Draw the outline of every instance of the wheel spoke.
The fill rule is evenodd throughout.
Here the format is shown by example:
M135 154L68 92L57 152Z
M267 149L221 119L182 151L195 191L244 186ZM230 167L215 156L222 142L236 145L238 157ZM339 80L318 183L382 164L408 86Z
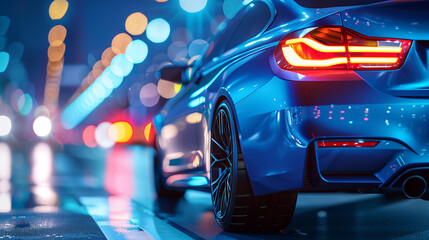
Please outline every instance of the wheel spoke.
M218 143L218 141L213 138L211 139L213 143L215 143L216 146L222 150L222 152L225 152L223 153L228 154L228 151Z
M222 209L222 205L224 200L224 197L223 197L226 190L226 183L230 176L230 173L226 174L223 174L222 177L223 179L219 181L219 182L215 188L213 189L212 187L212 193L214 197L214 202L215 210L218 211ZM223 172L225 173L228 171L226 170ZM218 181L220 178L220 177L216 180ZM219 194L222 194L220 197ZM214 185L212 182L212 186Z
M222 183L222 182L226 180L228 176L229 173L230 175L230 168L228 168L224 170L216 180L212 182L212 186L216 184L218 185L216 187L216 188L220 186ZM217 184L218 182L220 184Z
M234 139L229 113L226 108L220 108L217 113L212 126L211 149L211 165L210 163L211 171L211 189L214 212L219 218L223 218L228 210L231 198L232 185L231 185L234 150Z
M211 156L213 160L211 164L211 168L212 167L216 164L219 163L223 165L223 167L228 168L226 167L230 167L230 162L228 158L229 157L221 158L217 158L213 155L215 154L211 154ZM226 166L225 161L227 161L229 165L227 165Z

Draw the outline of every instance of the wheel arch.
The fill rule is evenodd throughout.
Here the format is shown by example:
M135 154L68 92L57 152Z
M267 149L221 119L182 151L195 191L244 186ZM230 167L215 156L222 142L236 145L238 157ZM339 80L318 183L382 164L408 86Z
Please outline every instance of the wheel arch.
M235 104L236 104L230 94L226 89L222 87L219 92L214 105L215 107L212 109L211 114L209 127L211 129L214 116L214 113L221 103L225 100L229 102L232 109L231 110L233 117L235 125L235 129L239 139L238 143L241 148L241 133L239 130L240 128L236 110L235 108Z

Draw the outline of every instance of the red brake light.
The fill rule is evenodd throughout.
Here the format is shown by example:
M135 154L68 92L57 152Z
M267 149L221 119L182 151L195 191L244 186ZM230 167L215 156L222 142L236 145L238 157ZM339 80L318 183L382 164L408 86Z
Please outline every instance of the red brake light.
M302 36L294 38L288 37L282 40L276 50L276 61L279 66L284 69L350 69L355 70L359 69L363 70L388 69L396 69L402 66L409 49L411 40L374 38L364 36L342 27L324 27L314 29Z
M319 148L334 147L374 147L378 145L379 141L318 141L318 146Z

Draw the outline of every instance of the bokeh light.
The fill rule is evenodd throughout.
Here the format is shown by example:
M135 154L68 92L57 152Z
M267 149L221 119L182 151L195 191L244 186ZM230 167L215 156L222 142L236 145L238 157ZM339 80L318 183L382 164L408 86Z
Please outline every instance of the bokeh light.
M112 41L111 46L112 51L116 54L121 54L125 53L127 46L131 43L132 39L128 34L124 33L120 33L114 37Z
M223 4L223 11L225 16L230 19L234 17L239 10L243 7L243 0L225 0Z
M103 65L101 60L100 60L96 62L93 66L91 73L92 74L94 79L98 78L101 75L105 68L104 65Z
M171 41L174 42L182 42L186 44L188 44L192 41L193 37L193 35L191 31L185 27L179 27L174 30L171 35Z
M50 76L59 76L62 72L64 63L64 59L59 60L61 61L54 62L48 61L47 68L47 74Z
M67 1L68 0L55 0L50 4L49 11L49 16L50 16L52 20L56 20L60 19L64 16L67 11L69 4Z
M18 108L20 113L25 116L29 114L31 111L33 107L33 102L32 97L28 94L24 94L20 96L18 100Z
M200 11L203 10L207 3L207 0L180 0L180 6L186 11L190 13L195 13Z
M133 63L131 59L127 55L123 54L118 54L120 55L117 55L112 59L111 66L110 65L111 70L116 76L121 77L125 77L129 75L133 68Z
M225 20L225 16L221 15L218 16L212 19L211 23L210 24L210 30L212 34L216 34L217 30L218 30L218 26Z
M50 112L48 108L47 107L42 105L43 106L39 106L35 109L34 114L36 116L41 116L41 115L49 117L50 116Z
M135 12L128 16L125 23L125 27L127 32L132 35L141 35L145 30L147 26L148 22L148 20L146 16L140 12Z
M161 18L156 18L149 22L149 23L146 30L147 38L151 41L155 43L161 43L165 41L168 37L170 34L170 26L168 22Z
M131 42L126 49L126 53L125 54L131 59L134 64L137 64L143 62L146 58L148 54L148 47L146 43L145 43L141 40L135 40Z
M193 113L186 116L186 122L190 124L195 124L201 122L202 118L202 114L197 112L195 113Z
M0 16L0 35L5 35L9 27L10 23L10 19L6 16Z
M103 72L95 81L62 111L61 118L62 122L65 129L71 129L75 127L93 111L97 107L111 94L111 92L121 84L124 78L116 75L112 72L111 66L108 66ZM124 73L121 69L119 72ZM119 68L118 66L115 67Z
M63 58L65 51L66 47L64 43L60 44L62 45L56 46L50 46L48 49L48 55L49 61L55 62L59 61Z
M0 52L0 73L5 71L9 63L9 54L6 52Z
M10 101L12 108L17 112L21 111L20 110L19 105L18 107L18 102L21 97L22 96L24 95L23 91L20 89L16 89L16 91L15 89L11 95L10 100Z
M168 55L169 58L173 61L179 61L184 59L187 58L188 54L188 50L185 43L179 41L175 41L177 42L174 42L169 46L167 51Z
M88 126L87 126L82 133L82 138L85 145L91 148L93 148L97 146L97 144L95 140L95 131L96 127L92 125Z
M142 87L140 93L140 99L141 103L147 107L152 107L156 105L159 101L160 96L158 92L156 84L150 83Z
M106 49L105 49L102 54L101 61L103 65L105 68L109 66L110 66L111 62L111 61L116 54L113 52L111 47L110 47Z
M145 128L144 126L144 137L148 143L149 141L150 143L150 136L151 138L150 134L151 134L152 123L148 123L146 126Z
M1 115L0 118L0 136L7 136L11 131L12 127L12 123L9 117L5 116L6 115Z
M48 117L44 116L40 116L36 118L33 123L33 130L37 136L41 137L45 137L49 135L50 134L52 129L52 125L51 121Z
M180 91L182 83L176 83L160 79L158 83L158 91L161 96L168 99L173 97Z
M171 139L175 137L178 133L178 129L177 128L174 124L169 124L165 126L161 129L161 134L162 138L168 140L166 139Z
M116 122L109 127L109 133L108 131L109 137L110 139L119 143L123 143L127 142L132 138L133 134L133 130L131 125L127 122L121 121L123 122Z
M209 45L206 40L201 39L197 39L193 41L192 41L188 48L189 49L188 52L190 57L192 58L199 55L203 55L203 54L207 49Z
M66 28L64 26L60 25L56 25L50 30L48 36L48 40L51 46L59 46L64 42L67 32Z
M103 148L109 148L113 146L114 145L114 141L112 141L109 137L108 132L109 134L109 129L112 124L108 122L102 122L96 127L95 134L95 139L98 145Z

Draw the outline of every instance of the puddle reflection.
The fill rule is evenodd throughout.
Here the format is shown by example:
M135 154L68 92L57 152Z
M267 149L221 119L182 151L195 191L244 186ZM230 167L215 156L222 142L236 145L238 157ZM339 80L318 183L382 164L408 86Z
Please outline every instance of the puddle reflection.
M49 184L53 170L53 153L51 147L46 143L41 142L35 145L33 149L31 154L30 171L31 171L30 178L33 183L40 185L44 185Z
M107 163L105 173L105 187L107 191L113 195L120 195L130 197L132 196L134 188L134 183L133 156L131 152L127 149L120 146L116 146L109 152L106 159Z
M10 147L5 143L0 143L0 181L8 181L11 179L12 163L12 156Z

